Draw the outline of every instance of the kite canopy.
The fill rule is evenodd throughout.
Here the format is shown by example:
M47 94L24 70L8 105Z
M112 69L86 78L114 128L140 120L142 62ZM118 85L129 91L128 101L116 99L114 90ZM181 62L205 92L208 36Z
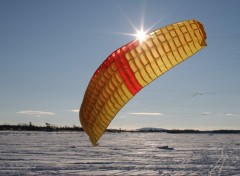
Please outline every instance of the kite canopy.
M84 130L88 135L93 145L97 145L98 141L103 134L110 123L123 106L137 93L144 87L163 74L175 66L188 58L206 46L206 36L203 25L196 20L185 20L187 21L178 22L156 30L146 35L146 37L144 41L135 40L123 46L115 51L110 55L105 60L94 73L89 83L85 93L83 101L80 108L79 116L81 124Z

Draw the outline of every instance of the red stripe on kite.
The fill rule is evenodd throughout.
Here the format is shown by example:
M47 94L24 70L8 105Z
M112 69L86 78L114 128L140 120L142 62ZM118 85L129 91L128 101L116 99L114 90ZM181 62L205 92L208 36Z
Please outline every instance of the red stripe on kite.
M139 92L142 88L142 87L137 80L134 73L131 68L128 61L125 56L126 53L128 52L137 45L137 41L130 43L122 47L116 51L115 52L115 61L117 68L118 66L119 72L122 78L126 84L126 85L131 93L134 95Z

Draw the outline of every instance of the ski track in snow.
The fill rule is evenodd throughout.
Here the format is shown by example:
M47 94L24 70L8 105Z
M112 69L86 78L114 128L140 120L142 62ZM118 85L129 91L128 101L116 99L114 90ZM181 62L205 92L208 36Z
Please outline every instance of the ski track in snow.
M121 175L143 175L182 176L188 175L189 176L240 176L240 134L216 134L212 135L204 134L178 134L156 133L105 133L101 139L99 146L93 147L84 132L44 132L0 131L0 176L31 175L110 175L116 176ZM174 150L159 149L162 146L169 146Z

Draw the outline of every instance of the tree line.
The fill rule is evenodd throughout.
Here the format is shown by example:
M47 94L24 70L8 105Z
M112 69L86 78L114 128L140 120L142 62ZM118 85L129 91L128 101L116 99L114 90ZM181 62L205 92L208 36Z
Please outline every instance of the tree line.
M61 127L49 124L50 123L46 123L45 126L40 126L34 125L30 122L29 124L25 124L11 125L8 124L0 125L0 130L4 130L21 131L83 131L82 127L73 126L71 127L67 126Z
M84 128L73 125L72 127L67 126L61 127L49 124L50 123L46 123L45 126L41 126L33 125L30 121L29 124L22 124L14 125L6 124L0 125L0 131L6 130L17 131L62 131L83 131L83 129ZM150 128L142 130L143 129L133 130L126 130L119 128L121 129L108 129L105 131L114 133L125 132L136 132L140 133L140 132L144 133L149 132L160 132L171 133L175 134L184 133L189 134L187 133L195 134L193 133L199 134L204 133L213 134L240 134L240 130L225 130L227 129L221 130L210 130L204 131L188 129L183 130L175 129L168 130L166 129L162 129Z

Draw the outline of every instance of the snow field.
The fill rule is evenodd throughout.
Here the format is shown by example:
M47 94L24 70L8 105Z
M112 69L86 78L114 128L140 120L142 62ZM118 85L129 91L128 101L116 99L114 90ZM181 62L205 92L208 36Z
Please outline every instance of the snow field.
M222 175L227 176L240 176L240 134L178 134L156 133L132 133L128 132L120 133L105 133L101 139L99 146L93 147L84 132L46 132L0 131L0 176L10 175L152 175L179 176L184 175L195 176L199 175L218 176ZM167 146L174 150L160 149L161 146Z

